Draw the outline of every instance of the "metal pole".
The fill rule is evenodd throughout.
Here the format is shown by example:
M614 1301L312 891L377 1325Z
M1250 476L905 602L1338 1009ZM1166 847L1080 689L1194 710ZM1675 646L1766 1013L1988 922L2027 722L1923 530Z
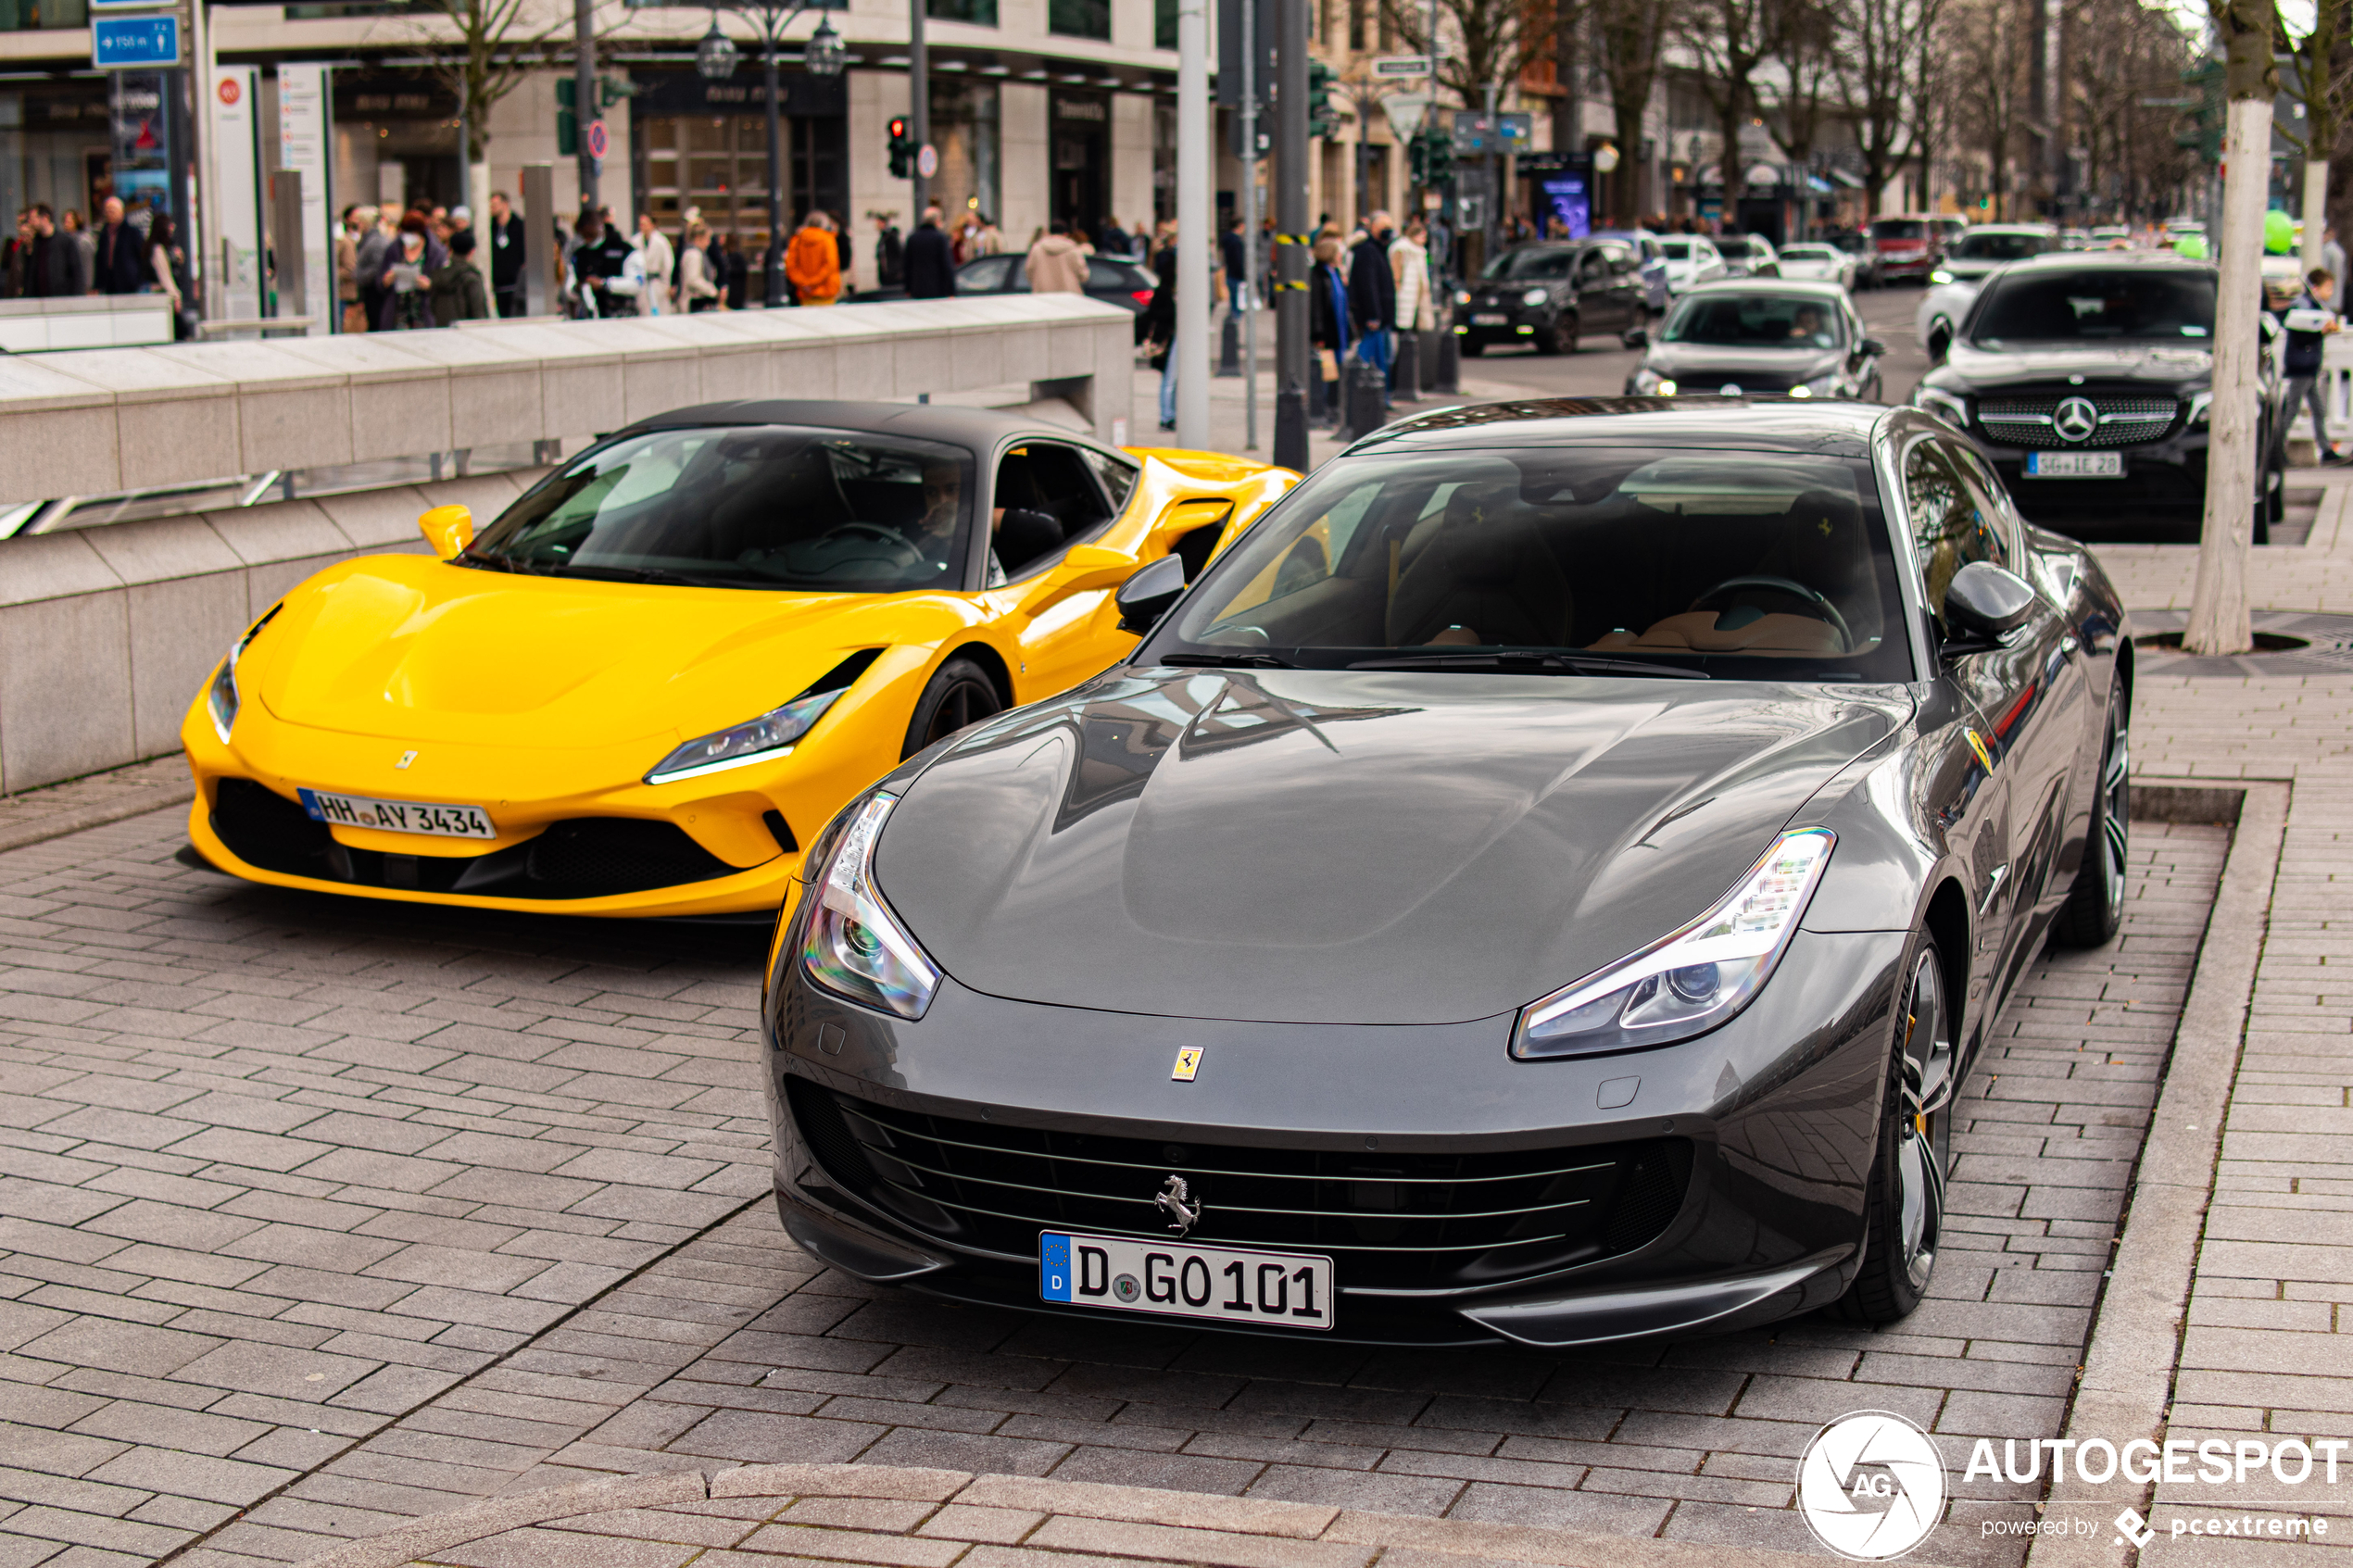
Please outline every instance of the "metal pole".
M1497 253L1497 233L1501 202L1500 161L1494 149L1499 139L1496 129L1497 86L1491 81L1484 89L1485 122L1485 197L1482 213L1482 243L1479 265L1483 268Z
M780 35L789 18L780 19L778 10L771 6L762 10L765 43L763 53L763 77L766 116L766 170L770 238L764 264L764 304L770 308L781 307L786 301L783 266L785 207L777 50Z
M575 39L574 80L575 87L574 115L578 132L577 162L581 206L593 211L601 207L598 192L599 163L589 152L589 129L592 122L602 118L595 63L594 0L574 0Z
M189 0L186 6L192 46L189 105L196 189L192 201L186 251L199 296L198 307L205 319L219 320L226 314L225 278L208 260L211 248L213 215L218 211L215 138L210 116L215 86L216 62L205 0Z
M1307 99L1308 95L1307 0L1276 0L1277 21L1276 105L1276 235L1274 291L1277 302L1277 399L1272 458L1276 464L1304 472L1310 465L1306 394L1309 367L1307 273L1308 182Z
M1243 239L1244 271L1242 299L1244 305L1245 451L1254 451L1258 448L1256 383L1259 366L1257 347L1258 284L1256 258L1259 234L1258 172L1261 167L1258 144L1257 17L1260 0L1243 0L1239 6L1240 28L1242 144L1245 153L1242 167L1244 231Z
M1209 438L1210 252L1215 242L1210 206L1209 87L1206 56L1207 28L1204 0L1178 0L1179 82L1178 86L1176 292L1176 342L1171 345L1176 375L1177 445L1204 449Z
M913 211L909 232L922 221L922 214L929 203L929 182L922 169L922 149L929 144L928 73L925 25L928 0L910 0L910 123L917 152L912 184Z

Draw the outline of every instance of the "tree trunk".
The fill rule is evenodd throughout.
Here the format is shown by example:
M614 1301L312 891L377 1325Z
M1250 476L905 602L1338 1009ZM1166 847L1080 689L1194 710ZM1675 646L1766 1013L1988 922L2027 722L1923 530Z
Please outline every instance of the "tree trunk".
M2228 103L2225 184L2220 230L2220 279L2213 343L2212 403L2203 531L2192 609L2183 645L2186 651L2208 657L2249 652L2253 647L2246 579L2258 472L2260 256L2273 101L2268 96L2233 99ZM2232 84L2237 90L2238 45L2234 39ZM2255 45L2268 53L2268 36L2258 32Z
M2315 156L2305 160L2302 200L2303 234L2301 238L2299 266L2306 274L2322 266L2322 248L2323 230L2326 223L2326 198L2329 169L2324 157Z

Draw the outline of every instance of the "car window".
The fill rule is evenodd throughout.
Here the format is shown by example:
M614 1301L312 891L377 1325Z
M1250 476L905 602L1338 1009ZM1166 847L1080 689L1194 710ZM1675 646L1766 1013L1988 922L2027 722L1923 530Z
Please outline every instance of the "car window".
M1795 295L1709 292L1687 295L1669 317L1663 335L1666 342L1723 346L1828 348L1841 346L1844 332L1844 316L1820 299Z
M1495 258L1483 275L1490 281L1550 280L1567 278L1578 257L1578 252L1563 248L1522 246Z
M1996 559L2013 569L2023 552L2018 531L2020 516L2013 498L1986 458L1972 445L1963 443L1943 443L1963 473L1987 514L1994 521Z
M1005 287L1008 272L1017 258L1007 256L982 258L967 265L957 273L956 281L958 293L982 293L1000 292Z
M1688 242L1679 241L1670 241L1665 243L1661 247L1663 254L1667 259L1680 261L1691 259L1693 249Z
M867 593L960 585L973 481L972 455L963 447L838 430L786 426L662 430L595 446L535 486L487 527L462 558L466 562L533 574L774 590Z
M991 585L1045 570L1070 545L1083 542L1109 524L1113 515L1088 465L1076 448L1057 442L1031 440L1010 450L1000 462L992 497Z
M2017 260L2042 254L2053 248L2056 242L2049 236L2007 232L1974 232L1964 235L1955 243L1949 253L1956 259L1986 260Z
M1904 474L1906 509L1924 588L1925 603L1941 626L1944 600L1952 579L1963 566L1980 560L2007 566L2007 555L1994 508L1973 486L1948 444L1927 437L1916 442L1906 458Z
M1807 454L1571 447L1362 455L1329 461L1214 564L1144 655L1251 656L1314 668L1503 669L1504 648L1520 659L1582 651L1633 662L1632 673L1695 672L1768 680L1908 679L1909 660L1891 619L1896 608L1893 553L1868 461Z
M1871 227L1871 233L1875 239L1917 240L1925 237L1926 226L1921 220L1913 219L1883 219L1874 221Z
M2211 336L2217 291L2213 273L2198 270L2113 267L2001 274L1984 295L1972 318L1971 339L1982 344L1999 341L2140 340L2204 342Z
M1140 474L1140 467L1126 458L1092 448L1081 447L1078 451L1106 492L1113 515L1124 512Z
M1088 257L1085 288L1090 292L1112 293L1126 293L1136 286L1130 281L1131 275L1127 268L1122 264L1097 257Z

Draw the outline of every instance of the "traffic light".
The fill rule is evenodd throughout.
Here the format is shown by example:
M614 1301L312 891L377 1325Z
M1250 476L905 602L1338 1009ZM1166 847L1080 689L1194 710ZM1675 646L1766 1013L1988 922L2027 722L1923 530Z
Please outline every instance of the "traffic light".
M1454 160L1451 133L1433 126L1424 126L1410 142L1408 150L1414 183L1425 189L1446 185L1453 180Z
M576 110L577 97L577 82L574 77L565 76L556 82L558 153L562 157L576 157L579 151L579 121Z
M2194 151L2202 162L2210 166L2221 163L2227 108L2224 92L2224 67L2221 61L2209 61L2182 74L2182 82L2196 92L2194 103L2183 111L2189 126L2175 132L2176 145Z
M911 179L917 148L909 119L904 117L895 117L888 121L888 165L890 177L897 179Z
M1337 74L1334 69L1319 60L1310 59L1309 64L1308 132L1311 137L1330 138L1338 133L1339 120L1331 101L1331 89Z

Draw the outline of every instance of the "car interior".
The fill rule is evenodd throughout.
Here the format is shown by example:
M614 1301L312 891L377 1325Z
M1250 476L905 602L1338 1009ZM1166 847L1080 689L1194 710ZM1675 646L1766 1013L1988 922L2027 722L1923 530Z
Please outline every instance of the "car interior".
M1013 580L1045 567L1063 547L1080 542L1110 522L1113 514L1088 464L1076 448L1054 442L1034 441L1012 449L1000 460L991 506L995 516L992 554L1005 579Z
M1365 663L1384 650L1583 650L1650 658L1734 657L1810 661L1843 678L1904 678L1909 663L1891 617L1899 601L1874 483L1860 461L1762 453L1557 451L1529 455L1484 453L1335 464L1305 486L1287 525L1245 537L1182 610L1174 635L1202 649L1289 652L1314 665Z
M1843 338L1843 312L1818 295L1717 293L1695 295L1680 303L1663 333L1667 343L1759 348L1803 348L1810 350L1839 346Z

